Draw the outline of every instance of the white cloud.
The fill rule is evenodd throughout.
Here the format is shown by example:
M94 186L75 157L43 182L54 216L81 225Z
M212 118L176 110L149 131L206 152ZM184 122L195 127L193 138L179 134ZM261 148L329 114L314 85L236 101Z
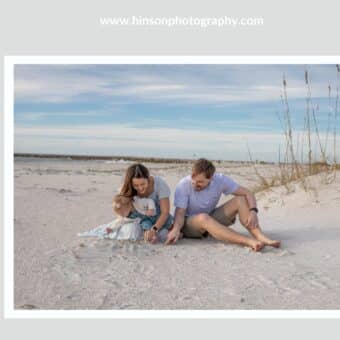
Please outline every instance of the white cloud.
M92 154L105 155L126 155L168 157L190 157L194 154L211 158L222 159L247 160L247 143L249 144L254 158L276 161L278 157L279 144L282 149L283 136L279 133L227 133L211 131L185 130L170 128L137 128L126 125L112 124L114 125L96 125L88 126L82 125L71 127L56 127L44 126L39 128L18 126L15 127L15 152L68 153ZM339 136L336 143L339 143ZM295 136L299 136L296 131ZM323 140L326 135L322 135Z
M113 102L117 100L156 102L172 102L196 104L204 103L217 104L232 102L243 102L279 100L282 89L282 77L281 70L272 66L268 66L268 72L258 73L257 69L250 70L249 66L237 67L228 69L212 67L210 73L208 66L193 73L193 67L188 72L181 68L177 70L173 67L174 72L157 73L157 70L145 70L125 67L125 68L110 69L105 73L102 68L100 72L89 71L85 68L74 66L62 67L58 66L32 67L25 65L17 69L15 79L15 90L16 100L22 100L36 102L71 102L82 95L84 100L99 100L96 96L101 96ZM290 98L304 98L306 93L303 74L287 73L288 93ZM318 70L318 80L312 83L312 96L321 97L328 97L327 87L329 79L319 80L322 71ZM225 70L226 76L221 76Z

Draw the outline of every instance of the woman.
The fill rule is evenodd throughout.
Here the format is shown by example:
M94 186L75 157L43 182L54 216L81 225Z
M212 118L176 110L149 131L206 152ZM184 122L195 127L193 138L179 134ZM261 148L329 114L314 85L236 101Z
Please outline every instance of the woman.
M166 182L160 176L151 176L148 169L143 165L139 163L135 163L128 168L126 172L123 185L120 191L121 195L132 198L137 195L140 198L150 198L154 200L156 206L157 216L156 221L152 227L144 232L144 239L147 241L152 241L156 236L158 231L164 228L169 229L172 224L173 219L169 212L170 210L170 189Z

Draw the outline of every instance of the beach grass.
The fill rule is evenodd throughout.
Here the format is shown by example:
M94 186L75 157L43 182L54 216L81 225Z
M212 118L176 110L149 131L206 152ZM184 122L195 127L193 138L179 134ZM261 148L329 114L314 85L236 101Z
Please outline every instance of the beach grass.
M295 138L296 144L293 137L297 134L292 124L288 93L289 89L288 83L283 73L281 98L282 108L282 114L277 116L281 124L284 140L283 153L280 146L278 152L278 173L269 178L260 173L258 166L258 162L254 162L248 143L247 145L250 162L260 183L254 190L256 192L266 190L272 187L284 185L289 193L291 190L290 183L295 182L300 182L306 191L311 190L307 182L307 178L320 173L324 174L327 183L332 183L336 177L336 171L340 169L340 165L337 164L336 149L336 144L337 132L336 128L339 98L340 70L339 65L336 65L337 81L335 97L332 98L331 85L328 86L329 108L328 123L325 141L321 141L320 132L317 120L317 111L312 94L312 85L307 67L304 73L306 92L306 101L304 123L304 133L302 138ZM332 153L328 151L329 144L328 142L331 129L333 132L333 148ZM312 139L316 141L316 148L312 146L313 144ZM331 105L333 99L334 105Z

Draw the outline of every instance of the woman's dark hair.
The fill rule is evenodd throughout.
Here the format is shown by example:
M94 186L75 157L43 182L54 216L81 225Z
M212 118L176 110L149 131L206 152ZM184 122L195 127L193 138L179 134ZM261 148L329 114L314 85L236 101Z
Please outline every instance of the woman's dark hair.
M132 197L136 195L137 191L133 188L132 183L133 178L142 178L149 179L150 176L149 171L145 166L139 163L135 163L128 167L128 168L126 172L123 185L121 189L120 194L127 197Z

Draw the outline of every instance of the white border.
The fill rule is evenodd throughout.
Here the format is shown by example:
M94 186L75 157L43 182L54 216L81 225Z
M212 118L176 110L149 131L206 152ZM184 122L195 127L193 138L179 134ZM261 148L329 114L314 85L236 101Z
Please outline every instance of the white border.
M92 56L4 56L4 63L4 175L4 218L3 222L4 230L4 314L5 318L86 318L93 318L142 319L146 318L197 319L236 319L240 318L255 319L283 319L307 318L316 319L340 319L340 310L122 310L104 310L14 310L14 245L13 210L14 206L13 183L13 172L14 156L13 151L14 85L14 64L21 64L340 64L340 56L217 56Z

